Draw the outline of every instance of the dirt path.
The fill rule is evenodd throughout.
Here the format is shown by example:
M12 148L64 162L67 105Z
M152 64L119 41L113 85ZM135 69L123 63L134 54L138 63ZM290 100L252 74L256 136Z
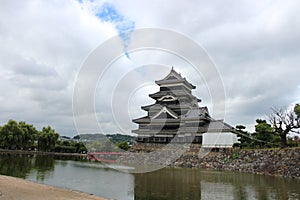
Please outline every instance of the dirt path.
M105 199L96 196L87 194L82 192L69 190L41 184L35 183L21 179L7 176L0 175L0 200L57 200L85 200L83 199L90 200L103 200Z

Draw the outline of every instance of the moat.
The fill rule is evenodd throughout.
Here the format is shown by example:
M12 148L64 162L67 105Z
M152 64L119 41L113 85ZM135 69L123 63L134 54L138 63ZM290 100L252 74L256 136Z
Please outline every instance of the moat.
M259 175L218 171L210 171L197 169L167 168L157 171L149 173L137 174L130 174L111 169L102 164L74 158L46 156L38 155L24 155L0 154L0 174L23 178L27 180L90 193L106 198L123 200L130 199L232 199L300 199L300 193L299 188L300 184L299 180L281 178L272 176Z

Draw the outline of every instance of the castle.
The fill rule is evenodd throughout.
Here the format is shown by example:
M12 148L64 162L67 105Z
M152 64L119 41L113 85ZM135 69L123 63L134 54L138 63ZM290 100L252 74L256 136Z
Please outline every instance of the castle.
M215 120L210 115L207 107L203 107L199 106L200 100L192 94L192 90L196 88L196 87L184 78L172 68L169 74L164 78L155 82L160 88L158 92L149 95L149 97L155 100L154 104L140 107L147 112L147 116L132 120L139 125L137 130L133 130L132 132L137 134L136 142L140 143L168 143L172 142L181 143L202 143L203 133L234 133L234 128L228 124L224 123L222 120Z

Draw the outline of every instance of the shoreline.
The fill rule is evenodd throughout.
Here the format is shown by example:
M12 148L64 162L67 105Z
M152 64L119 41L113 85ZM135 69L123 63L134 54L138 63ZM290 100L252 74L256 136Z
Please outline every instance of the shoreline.
M202 158L198 158L198 154L201 146L197 145L191 145L191 148L184 153L178 160L170 164L166 164L170 167L191 168L197 168L219 170L235 172L240 172L256 174L261 174L296 179L300 180L300 148L270 149L224 149L217 152L212 151ZM0 153L25 154L69 156L87 158L87 154L67 153L45 152L17 150L10 150L0 149ZM148 153L154 151L159 151L162 145L156 144L138 144L131 149L131 152L139 153L137 152ZM135 161L137 158L129 156L130 157L124 157L127 162ZM172 148L168 151L173 152Z
M68 156L83 157L87 157L87 154L72 153L68 153L52 152L35 151L23 150L12 150L4 149L0 149L0 153L7 153L18 154L22 154L39 155L51 155L64 156Z
M39 199L48 200L54 200L52 199L61 200L80 200L84 199L89 200L105 200L105 198L100 197L90 194L75 190L61 188L53 186L37 183L19 178L12 177L10 176L0 175L0 199L7 200L13 200L17 199L28 200L41 200Z

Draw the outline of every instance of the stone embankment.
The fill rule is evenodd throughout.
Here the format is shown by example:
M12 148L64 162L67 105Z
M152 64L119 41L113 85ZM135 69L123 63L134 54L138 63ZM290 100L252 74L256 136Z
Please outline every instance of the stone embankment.
M239 149L220 149L218 152L201 149L200 145L193 144L177 161L168 166L177 167L192 168L192 167L209 169L251 173L260 174L281 176L283 177L300 179L300 148L272 149L243 150ZM159 151L163 146L156 144L139 144L132 148L132 152L148 152Z

